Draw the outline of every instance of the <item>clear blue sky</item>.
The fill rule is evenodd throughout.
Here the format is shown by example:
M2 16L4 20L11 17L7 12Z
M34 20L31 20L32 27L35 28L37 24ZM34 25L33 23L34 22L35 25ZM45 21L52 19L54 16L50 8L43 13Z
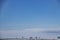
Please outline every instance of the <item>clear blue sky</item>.
M1 19L0 22L0 30L8 30L15 29L16 30L28 28L56 28L54 27L60 28L60 4L58 0L9 0L3 5L1 14L0 19Z

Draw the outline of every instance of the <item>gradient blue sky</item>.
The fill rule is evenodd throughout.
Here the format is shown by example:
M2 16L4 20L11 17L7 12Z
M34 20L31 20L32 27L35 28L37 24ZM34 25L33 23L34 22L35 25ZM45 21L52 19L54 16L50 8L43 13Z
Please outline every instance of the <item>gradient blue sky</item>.
M8 30L14 28L12 29L17 29L30 28L38 27L39 28L45 28L49 27L47 28L52 27L54 28L57 27L59 28L60 26L60 4L58 0L8 0L4 5L2 9L2 12L0 18L1 19L0 22L0 30L4 29L2 30Z
M42 28L46 29L51 28L55 28L56 29L57 27L57 31L59 27L60 29L60 2L57 0L9 0L5 3L3 4L5 5L3 5L0 17L1 21L0 19L0 30L18 30L23 29L36 28Z

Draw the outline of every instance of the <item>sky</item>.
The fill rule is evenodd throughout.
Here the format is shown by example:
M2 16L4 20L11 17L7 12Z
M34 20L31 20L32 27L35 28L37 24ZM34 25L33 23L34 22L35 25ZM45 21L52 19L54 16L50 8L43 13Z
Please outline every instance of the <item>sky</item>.
M5 3L1 3L0 1L0 7L1 5L0 9L1 7L0 16L0 20L1 18L0 23L0 30L1 38L3 38L7 37L5 38L10 37L16 37L17 34L15 33L22 33L22 32L24 33L20 35L23 36L25 33L26 36L24 37L31 36L29 34L31 33L32 36L36 35L36 36L40 35L39 33L41 33L41 36L42 34L43 36L42 32L43 33L46 33L44 34L46 36L47 35L51 37L53 35L54 38L56 35L56 33L59 35L60 35L59 33L60 32L59 28L60 30L60 1L58 0L7 0L5 1L3 2ZM43 31L43 32L40 31L44 30ZM28 32L27 30L28 28ZM57 32L55 31L59 31Z

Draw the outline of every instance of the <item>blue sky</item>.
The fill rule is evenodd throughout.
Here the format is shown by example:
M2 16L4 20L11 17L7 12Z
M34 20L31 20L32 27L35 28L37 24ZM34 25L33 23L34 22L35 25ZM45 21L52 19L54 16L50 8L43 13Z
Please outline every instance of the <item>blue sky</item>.
M54 29L55 28L57 31L60 27L60 2L57 0L8 0L8 1L4 3L2 8L1 11L0 20L1 18L0 23L0 30L19 30L28 29L31 28L29 29L34 28L40 28L47 29L51 28L49 29L53 28ZM56 28L57 28L58 29L56 29Z

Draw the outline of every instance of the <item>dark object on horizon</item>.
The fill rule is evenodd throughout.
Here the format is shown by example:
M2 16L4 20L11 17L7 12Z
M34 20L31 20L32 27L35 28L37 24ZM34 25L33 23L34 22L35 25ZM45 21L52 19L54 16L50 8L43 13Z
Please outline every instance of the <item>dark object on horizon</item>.
M29 40L32 40L33 38L34 37L30 37Z
M37 37L35 37L35 40L37 40Z
M60 39L60 37L56 37L59 39Z
M2 39L0 39L0 40L4 40Z

